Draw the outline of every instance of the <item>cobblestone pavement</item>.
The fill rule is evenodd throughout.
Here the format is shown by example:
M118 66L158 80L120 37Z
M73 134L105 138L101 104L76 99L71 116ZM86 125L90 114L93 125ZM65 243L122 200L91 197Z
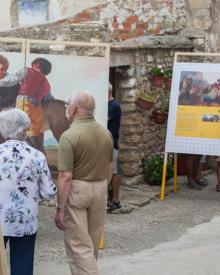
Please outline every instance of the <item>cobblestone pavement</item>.
M151 187L145 186L140 186L139 191L133 191L143 195L143 189L151 189L152 195L148 200L141 204L143 207L126 202L123 207L134 206L132 213L128 210L128 214L108 214L105 230L105 248L100 254L100 260L102 275L111 274L104 269L102 264L109 260L113 261L119 257L124 257L150 249L160 244L177 239L187 232L187 228L195 226L205 222L209 222L215 215L220 215L220 193L215 191L216 179L216 175L213 173L207 176L209 182L209 186L200 191L191 190L182 184L180 190L177 194L170 193L167 197L165 201L161 202L158 197L159 191L159 187L153 187L155 192L152 192ZM40 224L37 242L36 255L36 264L35 275L42 275L59 274L66 275L70 274L66 261L62 238L62 233L55 228L53 221L55 208L44 205L40 207ZM126 201L127 194L122 201ZM125 274L127 273L115 273L113 274ZM133 273L136 274L146 274L144 273ZM165 272L164 274L171 275ZM133 202L137 200L138 196Z

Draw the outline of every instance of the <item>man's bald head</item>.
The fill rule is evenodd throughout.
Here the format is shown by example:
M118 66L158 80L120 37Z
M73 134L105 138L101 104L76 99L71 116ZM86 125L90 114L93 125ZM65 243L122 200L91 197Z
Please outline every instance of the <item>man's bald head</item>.
M94 114L95 106L95 102L94 97L85 92L79 92L79 93L72 95L71 99L70 100L70 104L76 107L77 107L78 110L80 114L85 115L92 115Z

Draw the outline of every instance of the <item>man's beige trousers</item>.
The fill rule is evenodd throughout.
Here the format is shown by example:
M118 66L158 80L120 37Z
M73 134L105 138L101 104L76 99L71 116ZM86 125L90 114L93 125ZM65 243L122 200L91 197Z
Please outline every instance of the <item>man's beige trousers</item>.
M107 201L107 180L101 181L85 182L87 181L73 180L68 200L67 206L65 210L65 222L66 226L65 235L65 245L68 259L72 275L86 275L84 274L94 275L98 275L97 260L100 240L103 232L106 213Z

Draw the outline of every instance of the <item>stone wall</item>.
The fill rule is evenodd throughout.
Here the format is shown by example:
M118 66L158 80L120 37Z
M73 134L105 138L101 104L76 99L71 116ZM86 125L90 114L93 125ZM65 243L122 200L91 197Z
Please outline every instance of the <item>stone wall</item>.
M109 42L108 32L103 24L99 23L78 23L76 24L64 22L57 23L50 23L33 26L21 28L14 29L6 31L0 32L0 37L15 37L19 38L38 39L52 40L75 41L81 41L88 42L98 40L104 42Z
M166 130L166 123L161 125L155 123L152 119L152 112L154 108L147 110L142 109L136 104L138 95L140 91L150 91L157 96L161 90L165 93L169 94L170 91L165 88L153 88L151 82L147 74L153 66L160 64L167 68L172 68L173 65L174 51L170 49L145 49L141 50L136 50L133 52L134 56L134 63L129 66L116 67L116 98L120 101L122 109L122 116L119 149L119 155L120 167L123 177L123 183L129 185L143 182L142 169L142 159L154 154L157 152L163 152L164 150Z

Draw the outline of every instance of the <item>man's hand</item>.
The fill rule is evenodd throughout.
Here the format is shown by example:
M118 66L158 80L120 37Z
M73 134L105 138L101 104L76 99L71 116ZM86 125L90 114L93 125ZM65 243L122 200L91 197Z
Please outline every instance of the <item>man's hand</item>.
M72 172L67 172L61 171L59 172L58 183L58 190L57 205L58 207L56 212L55 221L56 226L61 230L65 230L66 227L64 223L64 210L70 190L72 181Z
M62 210L57 209L55 219L55 223L57 227L61 230L65 231L66 227L64 223L64 211Z

